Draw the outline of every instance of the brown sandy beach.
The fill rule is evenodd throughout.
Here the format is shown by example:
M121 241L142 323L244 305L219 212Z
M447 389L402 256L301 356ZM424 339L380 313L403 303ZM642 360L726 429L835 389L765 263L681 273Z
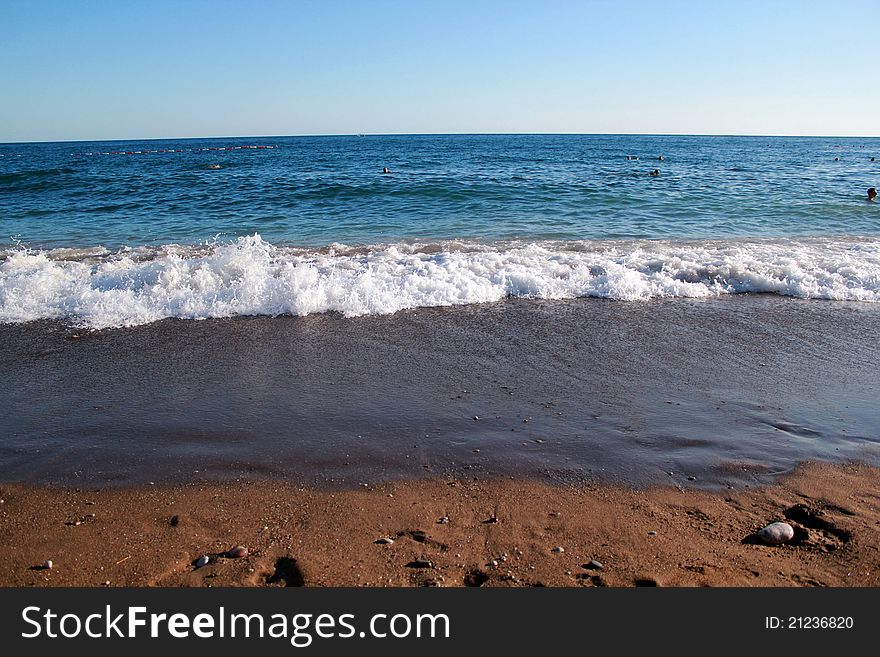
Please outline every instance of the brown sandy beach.
M876 401L880 378L877 306L742 296L728 300L674 300L628 305L592 299L537 303L520 300L472 307L425 309L395 315L349 319L333 316L239 318L201 322L164 321L142 327L89 333L53 321L0 326L0 408L6 409L0 445L0 586L249 585L382 586L431 585L566 586L875 586L880 584L880 417ZM755 543L751 534L774 520L787 520L797 529L793 543L775 548ZM248 556L234 559L226 555L235 544L247 547ZM207 567L193 567L201 555L212 558Z
M106 489L58 489L17 485L2 485L0 532L3 555L0 584L7 586L475 586L880 586L880 470L866 466L812 464L768 487L719 493L669 486L638 490L608 485L555 486L517 481L421 480L346 491L320 490L270 482ZM771 547L754 542L752 533L776 519L789 521L797 530L793 544ZM238 543L249 550L247 557L231 558L224 554ZM195 569L193 562L204 554L212 557L209 565ZM54 561L52 570L34 569L46 559Z

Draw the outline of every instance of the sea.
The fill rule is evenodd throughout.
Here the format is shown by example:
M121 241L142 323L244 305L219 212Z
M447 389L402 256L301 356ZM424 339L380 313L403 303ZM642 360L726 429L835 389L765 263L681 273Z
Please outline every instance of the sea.
M0 410L0 481L79 486L170 484L209 480L285 479L308 485L352 487L419 478L526 478L565 484L602 482L721 489L763 485L809 461L880 463L880 203L868 201L867 188L880 186L880 139L591 135L356 135L0 145Z
M623 302L763 293L812 300L880 302L880 203L867 201L867 188L880 186L880 138L823 138L607 135L354 135L315 137L283 137L0 144L0 324L54 320L89 329L131 327L169 318L191 319L336 313L344 317L392 314L406 309L491 303L510 299L551 300L597 297Z

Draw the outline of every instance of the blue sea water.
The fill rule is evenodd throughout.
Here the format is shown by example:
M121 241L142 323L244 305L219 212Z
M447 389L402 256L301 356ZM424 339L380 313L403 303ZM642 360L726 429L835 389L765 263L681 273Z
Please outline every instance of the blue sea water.
M0 262L0 321L15 322L57 317L96 328L137 324L171 316L196 318L242 314L304 314L334 310L349 315L392 312L410 307L486 302L510 296L545 298L596 296L625 300L751 292L860 301L880 301L880 204L866 201L867 187L880 187L880 139L589 135L405 135L395 136L283 137L84 143L0 144L0 238L8 240Z
M669 239L880 233L880 212L864 202L867 187L880 185L880 149L880 139L642 136L516 135L442 135L438 136L358 136L0 145L0 236L16 236L33 248L103 246L110 248L175 242L192 245L220 234L227 237L259 234L270 243L321 246L336 242L369 244L407 239ZM205 150L232 146L273 146L265 149ZM393 175L380 175L386 165Z

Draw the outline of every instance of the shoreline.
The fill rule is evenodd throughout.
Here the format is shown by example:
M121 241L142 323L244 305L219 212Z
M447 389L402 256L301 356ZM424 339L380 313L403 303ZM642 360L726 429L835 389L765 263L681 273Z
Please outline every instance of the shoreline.
M738 298L624 303L590 299L567 301L510 300L481 306L429 309L350 319L327 315L300 317L253 317L193 322L171 320L134 328L85 333L56 322L0 326L0 368L6 374L0 404L9 411L0 448L0 481L36 484L116 486L264 479L286 480L308 486L347 488L393 480L514 478L566 484L607 483L641 487L669 484L718 490L766 484L806 460L880 464L880 411L875 402L880 383L880 348L876 339L880 305L743 296Z
M880 469L862 465L834 465L807 464L769 486L721 493L663 486L639 490L616 485L551 485L517 480L473 481L446 479L403 481L347 491L306 488L282 481L100 489L0 484L0 547L5 555L0 570L0 586L690 586L879 586L880 578ZM753 533L775 519L793 524L797 534L792 544L770 547L754 541ZM246 546L248 556L234 559L225 554L234 545ZM193 562L204 554L212 561L198 569ZM54 562L51 570L35 568L48 558ZM385 536L393 543L375 543Z
M85 334L57 322L0 326L0 366L6 374L0 405L9 410L0 447L0 586L880 586L880 412L875 403L880 381L880 350L876 338L880 306L747 296L720 300L674 300L629 304L591 299L532 302L518 299L476 307L426 309L376 317L263 317L165 323ZM775 520L788 520L797 530L792 544L769 548L754 541L754 532ZM227 556L236 544L248 548L246 558ZM202 555L211 563L194 568Z

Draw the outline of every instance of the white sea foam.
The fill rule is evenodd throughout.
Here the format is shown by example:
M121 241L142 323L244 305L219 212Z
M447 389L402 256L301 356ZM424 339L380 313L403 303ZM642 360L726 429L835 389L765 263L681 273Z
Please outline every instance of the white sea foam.
M460 242L387 245L357 248L336 244L321 250L277 247L254 235L229 243L192 248L170 245L157 249L123 250L109 255L97 248L73 252L9 250L0 261L0 323L53 318L96 329L138 325L170 317L195 319L247 315L299 315L335 311L347 317L393 313L404 309L492 302L509 297L544 299L595 297L629 301L668 297L700 297L751 292L776 294L803 298L880 302L880 238L816 238L812 239L693 242L510 242L490 245Z

